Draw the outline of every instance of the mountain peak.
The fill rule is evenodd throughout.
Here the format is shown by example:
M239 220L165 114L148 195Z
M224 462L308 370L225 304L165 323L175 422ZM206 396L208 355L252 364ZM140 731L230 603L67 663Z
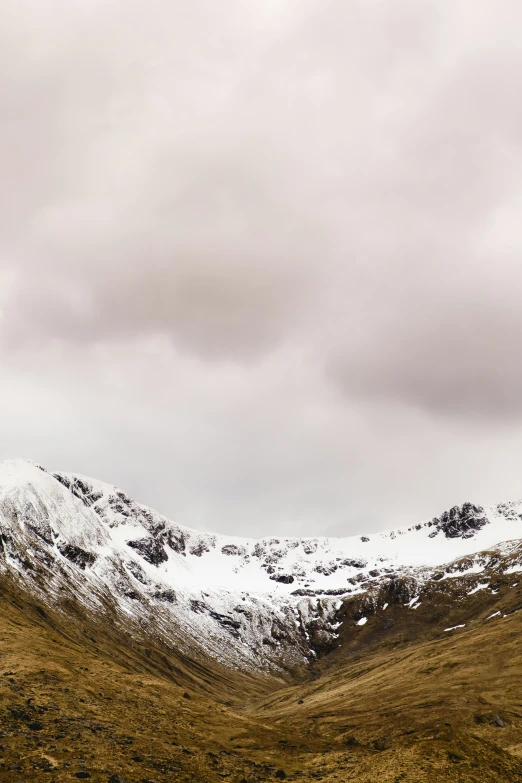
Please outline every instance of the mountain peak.
M80 597L87 606L103 607L109 598L117 615L155 626L157 632L179 641L182 637L243 668L297 665L334 644L339 610L345 600L372 601L390 583L390 595L402 595L410 601L430 579L445 580L455 573L479 574L488 567L488 555L480 554L495 547L504 556L519 544L498 544L520 537L522 504L505 504L488 510L468 502L424 523L368 536L249 539L196 531L176 523L136 501L116 487L78 474L48 472L30 460L18 459L0 462L0 569L16 571L19 577L52 601L68 590Z
M10 458L0 461L0 477L9 475L11 476L18 475L22 478L24 474L27 475L32 475L35 469L43 472L47 472L44 468L34 461L26 458Z

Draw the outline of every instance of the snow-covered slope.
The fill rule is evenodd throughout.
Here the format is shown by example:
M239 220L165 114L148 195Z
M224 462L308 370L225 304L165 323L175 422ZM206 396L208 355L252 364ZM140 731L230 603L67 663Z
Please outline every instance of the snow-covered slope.
M420 582L429 578L442 579L463 571L479 574L487 567L487 556L477 554L500 546L514 569L522 558L519 539L522 535L522 502L483 508L466 503L428 522L379 534L341 538L270 538L258 540L204 533L184 527L135 502L116 487L79 475L49 472L23 459L0 463L0 568L12 572L59 607L68 591L74 591L86 605L102 612L108 600L115 608L122 622L131 627L134 623L179 645L198 646L227 664L248 668L277 668L302 664L322 646L334 644L343 597L367 592L384 581L409 576Z

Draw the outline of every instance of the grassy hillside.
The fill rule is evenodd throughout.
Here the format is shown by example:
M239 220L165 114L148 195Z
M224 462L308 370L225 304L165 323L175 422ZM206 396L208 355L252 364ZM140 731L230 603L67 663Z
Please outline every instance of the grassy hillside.
M468 588L462 580L448 580L442 585L426 585L425 600L413 611L401 599L370 615L366 598L354 598L344 603L346 622L341 626L337 649L319 660L306 677L293 684L227 670L206 659L185 657L141 635L139 629L101 624L83 608L69 603L67 614L53 613L24 594L14 580L1 578L0 596L0 779L22 781L66 781L82 779L131 783L177 781L201 782L300 779L386 783L425 781L522 781L522 657L520 652L522 592L513 575L491 590L465 597ZM365 626L357 626L354 620L363 612L370 616ZM464 628L445 633L445 626L465 624Z

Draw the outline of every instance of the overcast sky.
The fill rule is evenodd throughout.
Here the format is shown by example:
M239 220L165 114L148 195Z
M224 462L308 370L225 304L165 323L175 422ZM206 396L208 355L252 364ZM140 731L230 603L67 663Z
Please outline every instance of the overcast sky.
M0 457L26 456L52 469L77 471L115 484L185 525L247 535L349 534L383 529L428 518L465 499L487 504L522 497L522 5L517 0L9 0L0 3Z

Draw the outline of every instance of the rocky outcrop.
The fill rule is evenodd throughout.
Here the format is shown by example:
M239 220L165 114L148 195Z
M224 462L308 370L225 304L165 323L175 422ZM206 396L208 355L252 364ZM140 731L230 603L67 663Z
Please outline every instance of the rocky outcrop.
M488 524L488 519L483 507L467 502L461 506L455 506L448 511L446 511L438 518L432 519L432 524L435 529L444 533L447 538L470 538L483 527Z
M168 560L168 556L161 541L151 537L126 542L128 546L134 549L148 562L156 566Z

